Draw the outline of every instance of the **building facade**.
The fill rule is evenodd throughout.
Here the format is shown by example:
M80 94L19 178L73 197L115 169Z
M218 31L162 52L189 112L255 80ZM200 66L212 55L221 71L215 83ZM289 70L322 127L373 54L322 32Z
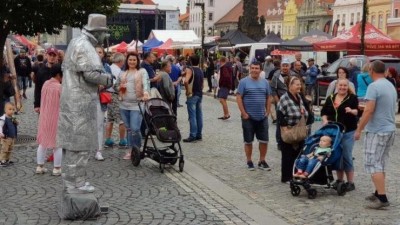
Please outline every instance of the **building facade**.
M200 37L202 36L201 32L202 26L202 11L200 6L194 5L197 3L204 3L205 9L205 24L204 28L206 32L210 29L215 35L219 35L214 30L214 24L219 20L237 5L241 0L189 0L190 9L189 24L189 29L194 30L196 34Z
M395 39L400 40L400 0L393 0L392 5L392 11L391 16L392 17L388 18L387 25L387 34L391 37Z
M298 35L296 27L297 27L297 19L298 9L303 2L303 0L289 0L286 6L283 17L283 25L282 23L283 28L281 38L284 40L288 40L292 39Z
M392 0L368 0L368 7L369 9L368 20L371 24L377 28L385 34L387 34L387 25L386 25L388 20L391 16L392 6Z
M362 5L363 1L361 0L336 0L336 1L333 7L333 22L338 25L338 29L340 33L341 32L350 28L355 24L358 22L362 21L363 9L362 11L363 6Z
M304 0L303 3L299 9L297 19L297 27L299 35L306 33L313 29L322 30L328 33L331 29L332 23L333 10L332 10L335 0Z
M266 20L265 25L265 30L267 34L271 32L281 35L283 30L283 19L285 8L287 4L287 0L267 0L271 3L271 7L265 9L265 16Z

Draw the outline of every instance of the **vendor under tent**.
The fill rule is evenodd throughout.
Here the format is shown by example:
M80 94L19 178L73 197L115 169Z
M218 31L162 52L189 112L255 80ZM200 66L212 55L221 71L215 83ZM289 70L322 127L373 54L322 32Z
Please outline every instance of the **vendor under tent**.
M283 41L279 36L274 33L271 33L269 34L264 38L259 41L259 43L271 43L269 44L275 43L279 44L283 43Z
M217 41L219 47L228 47L233 46L239 44L255 43L257 42L245 35L245 34L238 30L233 30L231 31L230 31L218 40Z
M298 51L313 51L313 43L329 40L333 38L330 34L324 32L319 30L311 30L310 32L300 35L292 40L286 41L282 43L281 44L279 48L283 50Z
M313 47L315 51L347 51L348 54L361 54L360 50L361 48L361 23L356 23L353 27L334 38L330 40L314 43ZM365 55L386 55L390 54L400 57L400 41L392 39L384 34L376 28L371 24L367 22L365 29Z
M161 41L157 40L159 39L153 38L149 40L143 44L143 52L148 52L152 50L152 49L162 45L165 42Z

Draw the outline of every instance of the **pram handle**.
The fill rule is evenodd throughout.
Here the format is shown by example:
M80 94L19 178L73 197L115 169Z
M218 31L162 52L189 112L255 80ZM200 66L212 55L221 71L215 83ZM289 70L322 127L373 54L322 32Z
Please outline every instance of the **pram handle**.
M329 124L338 125L341 132L344 132L345 128L346 128L345 125L339 122L329 121L328 124L329 126Z

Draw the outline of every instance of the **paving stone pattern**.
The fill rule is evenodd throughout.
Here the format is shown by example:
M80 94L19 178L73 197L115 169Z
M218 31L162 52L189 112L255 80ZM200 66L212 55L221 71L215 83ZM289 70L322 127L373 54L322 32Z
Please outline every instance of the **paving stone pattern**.
M39 175L34 174L36 163L36 143L32 142L28 143L24 142L17 145L13 154L14 166L0 168L0 224L18 224L22 225L33 224L177 224L246 224L253 221L234 207L194 180L185 171L182 175L173 168L167 167L165 175L160 173L156 164L148 159L142 161L140 167L134 168L129 160L121 160L126 150L115 148L109 148L104 151L105 161L101 162L91 159L88 166L87 173L90 182L97 188L95 195L99 198L100 204L108 204L110 208L110 213L102 216L97 220L89 221L66 221L60 220L57 211L61 186L61 177L54 177L49 174ZM32 89L28 89L28 100L25 100L24 113L19 114L18 118L20 122L19 135L36 137L37 121L37 115L33 114L32 98ZM46 167L52 170L52 164L47 163Z
M358 141L354 147L355 167L355 180L356 190L348 193L342 197L338 196L335 191L331 189L317 188L318 194L316 199L312 200L307 198L307 194L303 188L300 196L296 197L291 196L289 185L280 182L280 167L281 153L277 149L275 138L275 126L270 123L269 136L270 140L268 148L267 160L273 171L264 171L257 169L253 171L247 171L245 161L241 123L238 107L235 102L229 101L228 104L232 119L225 121L216 119L222 115L222 108L218 101L211 97L205 96L202 103L204 120L203 141L194 143L184 143L183 147L188 158L216 177L236 190L254 200L254 202L264 207L291 224L329 224L342 225L371 224L378 225L400 224L400 194L399 190L400 184L399 176L400 156L398 152L400 145L400 138L396 135L395 145L392 150L389 166L386 174L388 182L387 183L388 195L391 205L387 210L381 210L377 211L364 209L365 197L374 191L369 175L363 171L363 159L362 142ZM180 126L183 137L188 137L189 127L187 120L187 110L181 107L178 113ZM254 141L253 154L253 160L256 164L258 160L258 144ZM313 125L314 130L321 126L319 122Z

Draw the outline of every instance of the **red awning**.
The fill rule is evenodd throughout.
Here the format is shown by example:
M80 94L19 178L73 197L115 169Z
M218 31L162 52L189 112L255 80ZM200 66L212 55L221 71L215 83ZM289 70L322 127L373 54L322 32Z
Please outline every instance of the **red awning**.
M349 30L342 33L336 37L330 40L314 43L313 47L315 51L343 51L360 52L361 44L361 23L358 23ZM392 39L384 34L376 28L371 24L367 22L365 29L365 48L367 55L371 55L388 54L396 55L400 54L400 41Z
M157 53L158 56L162 55L165 52L167 52L167 54L173 54L174 50L173 52L172 46L173 42L171 38L169 38L166 42L161 45L157 47L152 49L152 51Z
M276 49L272 51L271 54L271 55L275 56L280 55L294 55L299 52L294 51L282 50Z
M36 44L28 40L25 36L21 35L14 35L14 38L19 42L30 49L35 48L33 47L37 46Z
M127 43L123 41L124 42L122 42L115 48L116 50L116 52L125 53L127 50L128 45Z

